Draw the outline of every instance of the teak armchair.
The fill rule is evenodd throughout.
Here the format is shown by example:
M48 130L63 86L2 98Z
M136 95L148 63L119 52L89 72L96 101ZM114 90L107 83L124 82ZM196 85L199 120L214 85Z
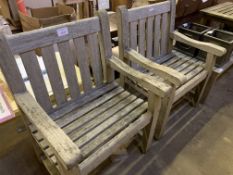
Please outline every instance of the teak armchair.
M113 57L112 55L108 16L105 11L98 12L98 17L91 18L69 23L14 35L10 36L0 35L0 65L9 86L18 105L25 115L24 121L28 127L33 139L34 146L37 154L42 160L47 167L51 174L88 174L122 145L128 143L138 132L143 133L144 150L148 149L151 143L153 136L158 114L160 109L161 99L165 97L171 93L171 86L158 81L154 78L133 69L119 59ZM150 96L148 99L144 100L130 93L116 83L113 76L113 70L117 70L121 74L141 84L148 89ZM44 75L41 71L35 51L39 47L42 52L42 56L52 89L52 99L44 81ZM18 55L22 61L33 90L33 94L28 93L22 78L17 65L15 55ZM65 73L68 86L68 96L65 91L56 59L55 49L58 49L62 62ZM78 63L82 81L82 85L78 84L78 77L75 72L76 61ZM76 48L72 50L70 46L71 41Z
M159 139L163 133L167 119L173 104L186 95L189 95L194 92L194 95L191 95L193 104L198 104L204 92L204 90L208 83L216 57L223 55L226 51L224 48L213 44L201 42L191 39L174 30L176 1L174 0L168 0L163 2L137 8L127 10L125 7L119 7L117 14L118 16L118 26L119 50L113 49L114 54L119 55L119 58L136 69L147 72L158 80L170 83L173 87L173 92L171 96L163 98L161 110L157 124L155 134L155 138ZM173 43L175 40L197 48L206 52L208 52L206 62L199 61L176 51L172 51ZM136 87L132 81L129 82L126 78L122 76L121 79L122 84L128 81L128 83ZM140 91L143 89L139 87L138 90Z

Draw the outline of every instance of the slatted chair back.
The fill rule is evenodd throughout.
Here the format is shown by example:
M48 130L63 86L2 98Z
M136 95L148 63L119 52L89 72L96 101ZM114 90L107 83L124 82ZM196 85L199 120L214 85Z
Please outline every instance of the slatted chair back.
M17 63L21 61L28 77L35 98L47 113L51 113L74 101L78 101L83 99L96 89L111 81L112 79L110 74L106 75L106 67L105 60L110 58L112 56L110 34L109 30L108 17L105 12L100 12L99 17L95 17L76 22L72 22L47 28L10 36L0 36L0 65L9 86L13 93L20 93L26 91L25 81L23 79ZM42 72L36 52L37 48L41 50L42 56L40 61L44 64L46 72ZM62 68L65 73L65 80L62 80L61 75L61 68L58 66L57 57L60 57L62 64ZM48 87L45 81L45 76L48 76L50 86L55 100L51 99L50 92L48 92ZM66 81L68 93L66 93L64 85ZM79 72L80 76L77 76L77 71Z
M171 52L172 44L172 39L171 41L168 35L174 31L175 17L176 0L168 0L163 2L147 6L130 9L128 10L124 7L119 7L118 27L119 25L118 34L120 39L119 42L120 58L123 58L124 50L130 48L137 50L141 54L146 57L157 62L163 61L159 59L163 57Z

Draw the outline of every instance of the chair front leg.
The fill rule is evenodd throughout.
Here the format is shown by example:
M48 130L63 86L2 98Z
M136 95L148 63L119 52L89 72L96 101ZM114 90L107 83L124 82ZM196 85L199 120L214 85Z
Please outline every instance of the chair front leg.
M157 140L161 138L163 135L165 130L166 124L168 120L169 115L172 107L175 95L176 88L174 86L173 89L170 95L163 98L162 100L161 107L157 123L155 130L154 138Z
M142 149L144 153L146 153L151 145L152 143L155 131L155 129L159 114L161 107L161 97L155 95L149 91L148 96L148 109L150 113L151 111L152 116L151 121L143 130L143 147Z

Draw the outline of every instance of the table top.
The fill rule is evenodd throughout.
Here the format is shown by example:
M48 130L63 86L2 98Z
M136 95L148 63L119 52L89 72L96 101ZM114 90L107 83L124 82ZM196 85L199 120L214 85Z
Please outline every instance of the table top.
M226 20L233 21L233 2L224 2L226 3L221 3L217 5L207 8L201 10L202 13L209 16L212 16Z

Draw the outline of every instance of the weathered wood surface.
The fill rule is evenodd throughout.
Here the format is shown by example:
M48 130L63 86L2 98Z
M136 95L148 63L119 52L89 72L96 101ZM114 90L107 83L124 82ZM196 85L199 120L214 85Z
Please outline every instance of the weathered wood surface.
M227 20L232 22L233 20L233 3L231 2L224 2L226 3L221 3L217 5L207 8L201 10L202 13L208 16L210 16L222 19Z
M110 32L107 12L101 10L97 17L61 25L15 35L11 36L0 36L0 50L4 51L0 63L1 67L18 105L25 115L25 125L29 127L35 142L36 151L39 158L42 153L47 159L42 160L46 165L50 172L58 172L62 174L86 174L90 172L100 164L122 145L125 144L143 129L148 128L143 137L144 144L143 146L145 151L150 147L154 133L154 128L156 124L159 112L161 99L169 94L171 90L171 86L163 82L158 81L152 77L132 69L132 68L119 59L112 56ZM152 97L148 101L128 92L114 81L113 71L116 70L127 78L135 81L149 90ZM24 82L20 74L19 69L16 63L16 59L21 59L22 63L27 75L28 81L32 88L31 94L26 90ZM35 51L37 49L41 49L42 57L38 58ZM45 70L41 71L42 66L39 61L43 62ZM64 72L65 76L61 77L61 72ZM75 72L78 68L79 75ZM47 91L49 87L52 92ZM46 84L46 80L48 83L51 87ZM52 100L51 93L54 97ZM81 78L82 83L79 83Z
M138 64L139 66L134 68L141 70L140 67L145 67L144 72L149 71L149 75L153 77L158 81L167 83L172 85L173 88L168 97L165 95L161 104L161 112L159 117L155 135L157 139L162 135L172 104L196 88L201 88L201 91L196 91L196 96L201 96L206 86L214 67L215 59L216 56L221 56L227 52L223 47L212 44L194 40L174 30L175 14L175 7L176 5L175 0L168 0L163 2L127 10L126 8L120 7L118 12L119 36L119 54L120 59L125 61L125 63L130 63L131 65ZM199 61L186 55L183 55L176 51L172 53L172 47L173 41L178 41L208 52L206 62ZM142 87L146 87L144 84Z

